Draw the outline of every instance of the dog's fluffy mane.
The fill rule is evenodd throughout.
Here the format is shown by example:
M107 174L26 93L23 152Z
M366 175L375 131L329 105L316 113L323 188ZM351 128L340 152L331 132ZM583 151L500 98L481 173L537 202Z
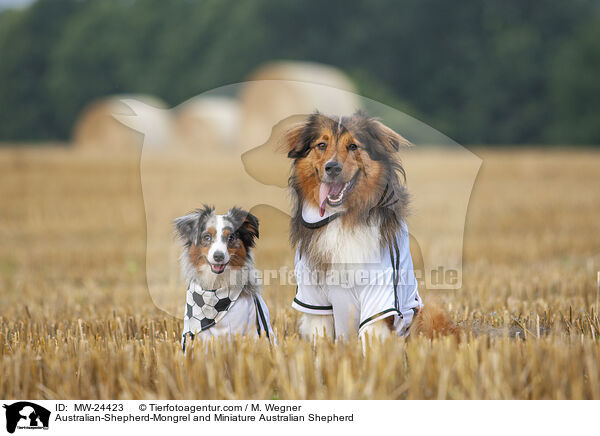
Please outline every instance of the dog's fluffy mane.
M400 147L411 145L407 140L377 120L360 111L349 117L329 117L316 112L308 117L303 123L288 131L285 140L289 157L293 159L292 172L288 182L294 197L294 208L291 222L290 239L293 245L300 244L300 255L306 255L314 266L325 267L332 259L321 251L315 241L324 235L328 226L314 229L307 228L303 223L302 210L305 200L300 189L302 181L296 171L297 163L308 155L312 143L318 135L324 123L330 122L349 130L356 139L365 147L370 159L380 163L382 169L378 178L376 192L361 205L343 213L337 220L346 230L357 229L356 235L370 229L369 233L376 229L378 240L377 248L389 247L408 212L409 194L403 183L406 179L405 172L396 154Z

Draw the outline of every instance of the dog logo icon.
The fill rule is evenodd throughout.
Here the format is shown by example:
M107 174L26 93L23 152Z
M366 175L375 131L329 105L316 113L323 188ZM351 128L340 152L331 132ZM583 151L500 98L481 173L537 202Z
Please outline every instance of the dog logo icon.
M6 428L9 433L14 433L16 429L48 429L50 416L51 412L43 407L31 402L22 401L7 405L2 405L6 410Z

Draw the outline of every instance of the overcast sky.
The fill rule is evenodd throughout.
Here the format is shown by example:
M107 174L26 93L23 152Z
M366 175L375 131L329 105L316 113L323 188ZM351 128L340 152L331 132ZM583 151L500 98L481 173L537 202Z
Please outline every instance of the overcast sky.
M35 0L0 0L0 10L10 8L21 8L26 6L33 2Z

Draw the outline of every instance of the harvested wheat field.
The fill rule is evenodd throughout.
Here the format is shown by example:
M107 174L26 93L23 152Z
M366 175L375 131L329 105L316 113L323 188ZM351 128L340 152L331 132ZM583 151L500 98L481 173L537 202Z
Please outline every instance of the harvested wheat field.
M273 284L263 289L279 342L274 346L266 340L239 339L210 344L208 351L183 356L178 343L182 321L155 307L145 282L146 227L139 168L139 154L101 155L61 147L31 148L0 150L0 398L57 399L561 399L600 399L600 322L597 297L600 256L600 153L586 150L474 150L484 160L472 194L465 227L463 285L459 291L422 292L424 299L437 297L450 312L453 319L479 335L468 334L460 344L449 338L427 339L422 337L371 344L370 352L364 357L359 342L310 344L299 339L297 332L298 313L289 308L295 287ZM287 241L286 215L262 205L254 210L261 221L261 236L255 252L259 269L293 264L293 252ZM183 160L154 163L161 176L184 172L192 180L197 169ZM221 208L238 203L235 189L224 189ZM501 333L510 330L522 330L517 339ZM235 187L236 175L229 174L228 183ZM165 205L176 200L164 195Z

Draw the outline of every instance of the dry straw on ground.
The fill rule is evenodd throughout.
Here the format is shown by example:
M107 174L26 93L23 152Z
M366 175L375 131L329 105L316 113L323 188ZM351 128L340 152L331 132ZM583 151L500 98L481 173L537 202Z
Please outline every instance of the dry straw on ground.
M264 290L279 340L277 345L240 338L213 344L184 358L179 349L180 320L166 315L153 305L144 283L145 227L137 158L133 156L100 156L60 149L1 150L0 156L0 398L213 398L436 399L537 399L600 398L600 324L597 309L597 272L600 268L600 153L588 151L476 151L485 160L473 192L466 225L464 284L459 292L436 293L458 323L481 330L490 325L500 330L519 326L525 329L525 340L485 334L458 344L449 338L397 340L373 344L366 358L357 343L333 344L320 342L314 347L296 336L298 316L289 306L294 287L273 285ZM285 215L260 206L256 211L262 221L262 234L255 254L260 268L292 264L292 250L287 244ZM163 171L195 171L192 166L168 164ZM225 192L222 208L235 203L234 192Z

